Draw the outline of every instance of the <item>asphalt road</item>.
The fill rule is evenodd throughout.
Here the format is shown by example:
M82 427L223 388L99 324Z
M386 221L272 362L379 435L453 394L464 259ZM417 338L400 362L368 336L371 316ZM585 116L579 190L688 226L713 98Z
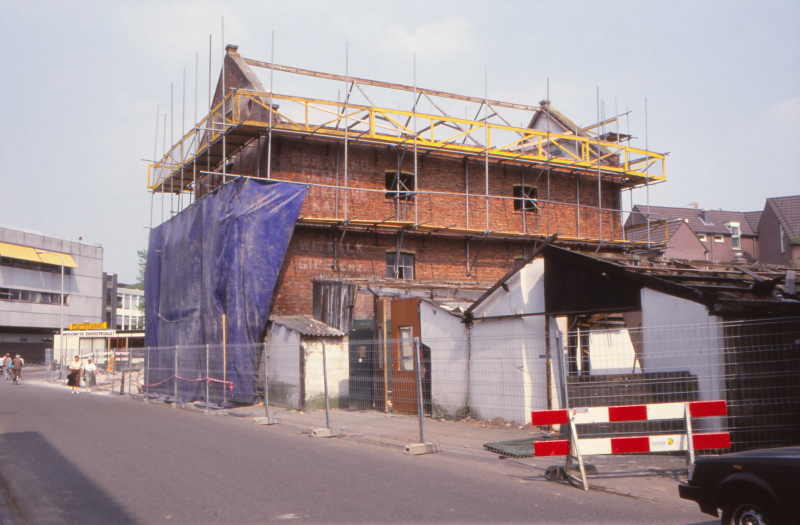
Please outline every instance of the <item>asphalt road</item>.
M29 370L20 386L0 379L0 491L8 501L16 524L58 524L211 523L258 524L279 522L318 523L635 523L683 524L718 523L700 512L593 491L585 492L500 465L506 462L473 460L451 452L411 457L396 447L368 444L348 438L316 439L283 426L254 426L249 419L217 417L100 394L70 394L67 388L45 385L40 374Z

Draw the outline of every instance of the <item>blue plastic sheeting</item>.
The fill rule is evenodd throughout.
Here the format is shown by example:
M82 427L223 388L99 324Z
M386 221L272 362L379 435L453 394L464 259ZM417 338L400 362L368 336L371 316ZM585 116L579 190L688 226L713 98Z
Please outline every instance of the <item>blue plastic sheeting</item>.
M250 403L257 399L258 364L275 284L306 193L306 186L238 178L192 205L165 223L151 230L145 271L146 319L145 344L148 348L144 379L150 392L174 395L175 354L178 347L177 375L185 379L223 378L223 314L225 314L226 358L225 376L231 384L223 396L223 383L211 382L209 399L213 404L227 401ZM185 402L205 399L206 382L178 380L178 396ZM208 372L205 345L210 345Z

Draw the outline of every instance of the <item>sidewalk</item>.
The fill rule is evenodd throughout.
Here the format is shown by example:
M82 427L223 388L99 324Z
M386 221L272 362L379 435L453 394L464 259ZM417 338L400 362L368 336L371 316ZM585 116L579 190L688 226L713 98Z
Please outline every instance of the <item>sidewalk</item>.
M612 456L590 456L583 460L597 467L598 473L587 478L590 489L693 510L697 510L696 503L679 499L677 485L686 479L685 457L679 456L656 455L616 455ZM458 422L433 420L425 418L426 440L439 443L442 447L442 453L476 461L528 481L555 483L544 478L546 468L553 465L563 466L565 458L559 457L501 459L498 455L483 449L485 443L509 438L508 432ZM341 438L402 448L411 443L419 442L418 417L389 414L373 411L354 411L330 410L331 428L342 430L345 435ZM324 410L300 412L279 407L270 407L270 415L279 419L281 425L295 429L310 436L312 430L325 427L326 419ZM234 408L226 412L239 418L256 418L265 416L264 406ZM529 429L523 429L519 432L530 434ZM569 490L582 490L576 487Z

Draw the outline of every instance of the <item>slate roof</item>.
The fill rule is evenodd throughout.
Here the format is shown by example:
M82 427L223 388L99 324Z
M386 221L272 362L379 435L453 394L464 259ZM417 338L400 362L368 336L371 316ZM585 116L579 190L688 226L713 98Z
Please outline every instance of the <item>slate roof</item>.
M800 236L800 195L795 196L790 196L771 198L767 198L767 205L769 205L778 218L784 230L790 235Z
M719 234L731 235L730 230L724 225L730 222L738 222L740 226L740 233L744 236L754 236L758 235L753 229L744 212L732 211L712 210L706 211L709 221L702 221L704 211L700 209L650 206L650 221L661 220L688 219L687 225L696 233ZM647 206L635 205L632 216L635 220L630 224L639 224L646 221Z
M271 316L269 319L272 323L280 325L305 335L313 336L340 337L346 334L339 330L319 321L308 315L295 315L293 316Z

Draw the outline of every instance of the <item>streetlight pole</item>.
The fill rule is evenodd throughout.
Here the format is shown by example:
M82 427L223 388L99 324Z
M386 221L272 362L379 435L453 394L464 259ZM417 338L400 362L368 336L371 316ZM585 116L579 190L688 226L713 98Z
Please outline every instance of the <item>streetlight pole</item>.
M62 255L55 252L43 250L35 250L37 254L48 253L58 256L61 262L61 287L60 306L61 304L60 313L60 362L61 376L63 379L64 371L64 342L63 338L64 316L64 308L65 304L64 297L64 261Z

